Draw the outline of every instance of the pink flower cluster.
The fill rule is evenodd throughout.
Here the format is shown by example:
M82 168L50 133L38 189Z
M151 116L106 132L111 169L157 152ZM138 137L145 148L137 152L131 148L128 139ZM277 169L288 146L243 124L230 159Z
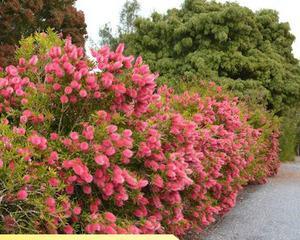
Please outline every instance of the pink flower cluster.
M50 233L148 233L169 233L180 235L191 229L200 230L212 223L217 215L225 213L234 206L237 194L245 183L256 180L258 174L263 179L277 172L278 165L278 133L271 134L270 140L263 146L266 153L262 156L262 147L258 145L262 130L251 127L239 109L237 99L232 99L223 94L220 87L210 86L216 90L213 95L206 97L187 92L181 95L176 95L167 87L156 88L155 78L159 75L151 73L148 66L144 64L141 57L135 59L123 55L124 45L119 45L115 52L106 47L92 53L96 60L96 64L85 58L83 49L75 47L68 38L64 47L53 47L45 57L33 56L26 65L26 60L20 60L20 66L10 66L5 69L5 77L0 78L0 112L1 116L0 161L0 177L11 186L2 201L13 208L8 211L14 211L14 205L19 204L23 207L34 208L38 214L22 222L35 227L31 232ZM22 176L21 180L14 180L9 175L14 171L19 171L17 176ZM255 158L264 156L256 172ZM39 78L34 77L41 72ZM15 232L19 228L16 223ZM40 59L46 59L44 63Z

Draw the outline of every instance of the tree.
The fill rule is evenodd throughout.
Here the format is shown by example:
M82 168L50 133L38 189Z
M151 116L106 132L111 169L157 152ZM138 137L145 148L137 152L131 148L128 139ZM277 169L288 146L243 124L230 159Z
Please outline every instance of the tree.
M121 34L125 34L130 33L134 31L134 22L138 16L138 11L140 10L140 6L137 0L129 1L127 0L124 5L120 15L120 19L119 32Z
M107 44L113 47L116 47L122 35L127 34L133 33L135 29L134 23L138 16L138 13L140 9L140 6L137 0L133 0L131 1L127 0L123 6L122 10L120 14L118 29L118 31L117 35L114 35L111 27L109 23L104 24L99 30L100 44L100 45L104 45Z
M116 46L117 44L117 39L113 34L112 28L111 27L109 23L105 23L99 30L100 42L99 42L101 46L107 44L111 46Z
M153 13L150 18L136 18L135 23L135 32L122 35L120 41L127 43L127 53L136 55L141 54L152 69L160 73L162 82L167 82L178 88L178 84L184 82L197 82L201 79L212 79L225 86L246 100L265 104L267 108L281 115L286 108L295 105L300 99L300 70L297 59L292 55L292 44L295 38L291 33L289 24L279 22L278 12L271 10L263 10L254 12L235 3L218 3L213 1L197 0L186 0L180 9L171 9L165 14Z
M2 0L0 3L0 66L5 66L13 61L13 54L19 41L22 37L26 37L37 31L40 32L45 31L48 27L52 27L57 31L62 33L64 36L71 35L74 42L78 45L83 46L85 41L86 29L86 25L84 21L84 15L82 11L77 11L74 6L75 0L53 0L49 1L45 0L12 0L6 1Z

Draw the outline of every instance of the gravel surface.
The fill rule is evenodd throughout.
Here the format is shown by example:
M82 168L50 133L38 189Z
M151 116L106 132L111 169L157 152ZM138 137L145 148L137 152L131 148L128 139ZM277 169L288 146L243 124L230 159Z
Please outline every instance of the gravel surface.
M203 235L191 234L185 239L198 240L196 239L207 240L300 240L300 159L294 162L282 164L279 173L276 177L270 178L268 183L264 185L252 186L248 186L239 196L236 206L230 212L207 229Z

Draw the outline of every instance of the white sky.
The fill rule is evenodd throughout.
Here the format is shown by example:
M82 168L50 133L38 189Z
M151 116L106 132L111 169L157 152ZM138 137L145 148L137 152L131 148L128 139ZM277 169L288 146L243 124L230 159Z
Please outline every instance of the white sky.
M99 40L98 35L99 27L103 25L107 22L110 22L112 27L116 26L119 21L119 15L123 5L127 0L77 0L76 5L78 9L82 10L85 14L89 38L95 41ZM300 7L300 1L294 0L237 0L231 2L238 2L240 5L249 7L253 10L258 10L262 8L269 8L277 10L279 13L280 21L290 23L291 31L296 37L293 47L294 53L297 58L300 58L300 15L299 11ZM138 0L141 6L141 10L139 14L143 16L150 16L153 11L155 10L161 13L165 13L167 9L176 7L178 9L184 0ZM220 2L226 2L226 0L217 0Z

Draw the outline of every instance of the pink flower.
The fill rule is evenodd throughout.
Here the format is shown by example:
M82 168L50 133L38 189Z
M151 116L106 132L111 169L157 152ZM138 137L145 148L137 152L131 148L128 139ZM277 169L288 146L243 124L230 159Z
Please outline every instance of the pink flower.
M81 151L87 151L89 148L89 146L87 142L82 142L81 144L80 142L80 147Z
M100 120L105 120L106 119L108 115L107 112L106 112L102 110L101 110L97 112L97 114Z
M17 194L17 199L19 200L23 200L27 199L28 193L27 194L26 190L20 190Z
M50 83L52 83L54 79L52 76L48 75L46 75L45 80L45 82Z
M79 81L82 77L82 76L81 72L75 72L74 75L74 79L75 81Z
M112 84L114 77L111 73L108 72L104 72L106 73L103 73L102 78L102 83L105 88L109 88Z
M73 166L73 169L76 174L80 176L83 174L84 174L84 170L83 166L82 166L78 164L77 164Z
M209 221L208 223L207 219L205 215L203 215L201 221L202 219L202 224L205 226L209 225Z
M70 84L70 86L74 89L78 89L78 88L80 85L77 81L73 80Z
M133 152L131 150L127 149L126 149L122 152L122 156L126 158L131 158L133 156Z
M96 79L94 75L90 75L86 78L86 82L90 85L93 85L96 81Z
M126 93L126 87L122 84L117 84L119 85L115 85L113 86L113 90L114 90L119 93L122 94Z
M54 84L53 85L53 90L58 91L61 89L61 85L57 83L56 83Z
M22 98L21 100L21 104L24 105L25 105L29 102L28 101L26 98Z
M74 230L72 227L73 226L68 225L64 227L64 232L67 234L73 234Z
M73 209L73 213L76 215L80 215L82 210L79 206L77 206Z
M117 232L112 226L108 226L104 228L104 233L109 234L117 234Z
M74 186L72 185L68 185L66 188L66 190L67 194L72 195L74 192Z
M111 156L115 154L116 152L115 148L114 147L110 147L106 149L105 154L109 156Z
M27 123L28 119L29 118L25 116L21 116L20 118L20 122L23 124Z
M25 135L26 131L24 128L20 128L14 127L13 130L14 132L22 136Z
M82 133L84 137L88 140L93 140L94 136L94 127L90 126L87 126L83 131Z
M77 97L75 95L71 95L73 96L70 96L70 102L74 104L75 103L78 101Z
M108 156L103 155L99 155L95 157L95 162L100 165L104 165L110 160L106 157Z
M19 65L21 65L21 66L26 64L26 62L25 58L20 58L19 61Z
M37 147L42 150L45 150L47 147L47 140L46 138L35 135L33 135L28 138L29 142L30 142Z
M53 133L50 134L50 139L53 141L57 140L59 136L57 135L59 134Z
M64 104L68 103L69 100L67 96L66 95L62 95L60 98L61 103Z
M64 90L64 93L67 95L71 94L73 90L72 88L68 86L68 88L67 86Z
M27 183L29 182L31 178L30 175L25 175L23 178L24 182Z
M125 129L123 132L123 136L128 138L129 137L133 136L132 135L132 131L129 129Z
M71 146L72 144L72 140L67 138L66 139L62 139L64 140L62 141L65 146L68 147L66 146Z
M101 225L96 223L94 224L90 224L86 226L85 231L90 234L92 234L101 230Z
M80 89L79 95L83 98L85 98L87 95L87 91L83 89L81 91Z
M145 217L145 214L142 210L138 209L133 212L133 213L135 216L140 218Z
M4 160L0 159L0 169L3 168L3 161Z
M114 193L114 188L112 183L109 183L105 185L104 190L105 195L110 196Z
M131 226L130 226L128 231L129 231L130 234L140 234L141 232L141 230L134 225L133 225Z
M71 75L74 71L74 67L71 63L67 62L66 61L63 65L63 67L68 74Z
M93 214L98 212L99 208L100 202L96 201L91 204L90 205L90 212Z
M38 57L35 55L33 55L29 61L29 63L28 61L29 65L33 65L33 66L37 64L38 60Z
M109 134L116 132L118 128L117 127L116 125L109 125L106 129Z
M48 163L51 165L55 164L55 163L58 159L58 153L56 151L52 151L50 154L50 155L48 159Z
M23 96L25 94L23 90L21 89L17 89L16 91L16 95L19 96Z
M27 117L30 117L34 114L29 110L25 110L24 112L23 110L23 115Z
M94 234L95 232L94 228L91 226L94 224L90 224L85 227L85 231L89 234Z
M142 188L148 185L148 181L146 180L140 180L138 183L139 188Z
M96 91L93 96L95 97L93 98L100 99L102 95L101 94L99 91Z
M18 75L18 71L17 68L11 65L7 67L5 68L7 69L5 69L7 73L13 76L17 76Z
M91 194L92 190L90 186L88 185L84 185L83 188L83 192L88 195L89 194Z
M9 165L9 169L12 171L14 171L15 167L15 165L14 161L10 161L8 167Z
M120 184L124 183L125 180L123 176L122 177L122 172L120 170L114 169L113 174L113 182L116 184Z
M48 182L49 182L49 184L53 187L57 187L58 186L60 181L56 178L50 178Z
M115 53L116 51L116 54L122 54L124 50L125 46L125 44L124 43L120 43L116 49Z
M158 175L156 175L153 180L153 184L158 187L163 188L164 184L163 179Z
M79 138L79 134L76 132L71 132L70 134L70 138L73 140L78 140Z
M91 183L93 180L93 176L90 174L86 172L80 177L87 183Z
M116 218L115 215L110 212L106 212L105 214L104 212L105 219L108 221L113 223L116 222Z
M54 58L62 56L61 55L61 48L59 47L54 47L52 48L51 48L49 53L50 57Z
M55 199L52 197L48 197L45 202L45 203L49 208L54 207L55 207L56 203Z

